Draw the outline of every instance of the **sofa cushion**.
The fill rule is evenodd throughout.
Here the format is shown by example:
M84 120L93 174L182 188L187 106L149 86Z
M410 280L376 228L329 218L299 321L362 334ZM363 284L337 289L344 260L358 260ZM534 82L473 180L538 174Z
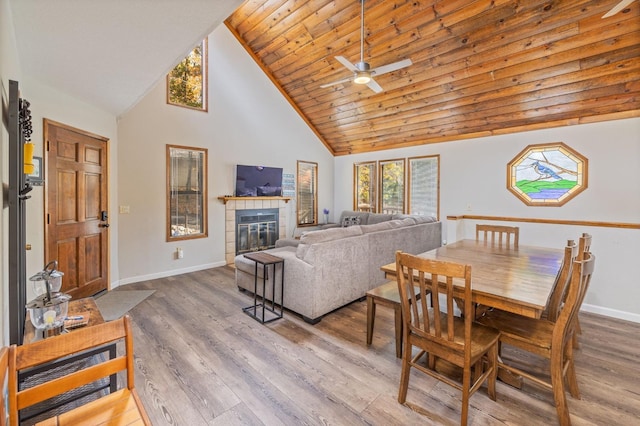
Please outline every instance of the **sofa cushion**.
M410 226L414 226L416 223L414 219L412 218L404 218L406 219L398 220L390 220L389 222L393 228L398 228Z
M344 227L308 232L301 236L300 243L297 248L296 255L299 259L305 259L306 256L309 249L313 244L326 242L351 237L362 235L362 231L360 226L351 226L349 227Z
M307 244L307 245L340 239L343 238L362 235L361 227L357 226L353 226L345 228L341 227L307 232L300 237L300 244Z
M379 213L381 214L369 214L367 221L367 224L374 224L382 222L391 220L393 216L393 215L389 214L385 214Z
M426 223L428 223L437 222L437 218L432 216L427 216L415 215L411 217L416 221L417 224Z
M379 232L379 231L392 229L392 227L388 220L384 222L376 223L377 224L361 225L361 227L360 227L364 235L365 234L375 232Z
M289 246L290 247L296 247L299 245L300 241L299 239L293 238L282 238L277 240L276 239L275 246L276 248Z

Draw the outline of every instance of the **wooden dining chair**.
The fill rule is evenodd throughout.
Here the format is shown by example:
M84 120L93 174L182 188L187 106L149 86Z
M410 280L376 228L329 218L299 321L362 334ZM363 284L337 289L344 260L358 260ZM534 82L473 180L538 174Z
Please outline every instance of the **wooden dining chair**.
M20 346L11 345L9 356L9 416L11 426L17 426L19 422L19 411L68 391L110 376L121 371L126 372L126 387L38 423L44 425L114 425L118 424L137 425L152 425L134 386L134 368L132 331L129 317L125 316L117 320L81 329ZM96 360L96 364L72 372L57 378L48 378L43 382L26 389L18 390L18 373L22 370L29 369L86 351L120 341L124 342L125 354L112 359Z
M5 397L5 385L7 385L6 380L8 376L9 347L3 347L0 351L0 426L6 426L7 418L7 413Z
M591 254L583 261L575 260L572 267L571 278L566 298L556 322L552 322L546 319L536 319L498 310L486 312L484 316L478 319L481 324L500 330L500 345L508 344L543 357L549 360L549 372L550 380L545 380L521 368L506 364L503 360L499 361L499 367L523 377L552 390L560 425L570 425L571 421L565 394L565 380L567 381L569 392L575 399L581 399L575 371L572 342L576 323L575 319L586 294L595 267L595 257Z
M553 322L557 320L562 304L566 299L566 292L570 283L572 266L578 255L578 246L574 240L568 240L567 245L564 249L564 254L563 259L552 288L550 294L546 307L541 316Z
M476 241L484 241L485 244L489 244L493 246L504 247L508 249L517 249L519 244L519 227L504 226L496 225L476 224Z
M578 260L584 260L586 255L591 252L592 235L583 232L579 238L579 245Z
M578 249L578 253L577 260L584 260L585 258L590 252L592 240L592 236L587 233L582 233L579 239ZM579 342L578 337L582 332L581 327L578 316L576 316L576 328L573 339L573 344L575 349L579 349Z
M396 255L396 272L402 310L404 347L398 401L405 404L407 393L411 367L444 382L462 392L461 425L467 425L469 398L487 380L489 398L496 401L496 394L497 361L499 332L489 327L473 323L473 315L466 315L462 318L454 316L454 279L464 284L464 312L472 312L471 287L471 266L455 263L423 258L398 251ZM443 360L462 368L462 382L436 370L436 359ZM432 293L432 297L417 298L413 290L415 284L411 277L415 277L420 288L419 294ZM439 296L446 300L445 312L441 311ZM420 360L427 353L428 361L427 367ZM412 349L415 345L419 350L416 355L412 356ZM429 308L428 299L433 306Z

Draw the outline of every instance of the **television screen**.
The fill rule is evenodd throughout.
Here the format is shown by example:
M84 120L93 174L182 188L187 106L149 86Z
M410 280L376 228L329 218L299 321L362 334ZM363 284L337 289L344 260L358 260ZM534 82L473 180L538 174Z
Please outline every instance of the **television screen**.
M283 169L272 167L258 166L236 165L236 180L235 195L239 197L248 196L246 197L267 196L282 196L282 179Z

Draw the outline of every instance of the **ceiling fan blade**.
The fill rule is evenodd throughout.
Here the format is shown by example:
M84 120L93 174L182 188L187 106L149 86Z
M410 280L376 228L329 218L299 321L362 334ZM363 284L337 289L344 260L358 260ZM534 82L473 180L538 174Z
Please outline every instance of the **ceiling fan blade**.
M607 18L616 14L632 3L635 0L622 0L617 4L608 12L604 15L603 14L602 18Z
M371 79L367 84L367 85L370 89L376 93L379 93L383 91L383 88L373 79Z
M399 69L412 65L411 59L407 59L393 63L374 68L371 72L377 76L398 70Z
M344 83L351 82L353 79L352 75L351 77L346 78L336 81L324 84L319 86L321 88L325 88L336 85Z
M354 72L358 71L354 64L353 64L347 60L347 59L342 56L335 56L335 59L339 61L343 66L353 72Z

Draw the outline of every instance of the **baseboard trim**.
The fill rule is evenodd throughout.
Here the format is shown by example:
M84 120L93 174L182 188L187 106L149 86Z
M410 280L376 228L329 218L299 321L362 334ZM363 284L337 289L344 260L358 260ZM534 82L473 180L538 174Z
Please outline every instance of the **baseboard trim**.
M116 282L112 282L111 289L113 289L122 285L137 283L138 282L156 279L198 271L227 265L225 261L218 262L193 266L191 267L161 272L121 279Z
M593 313L615 318L632 322L636 323L640 323L640 314L616 310L595 305L583 304L581 308L582 311Z

